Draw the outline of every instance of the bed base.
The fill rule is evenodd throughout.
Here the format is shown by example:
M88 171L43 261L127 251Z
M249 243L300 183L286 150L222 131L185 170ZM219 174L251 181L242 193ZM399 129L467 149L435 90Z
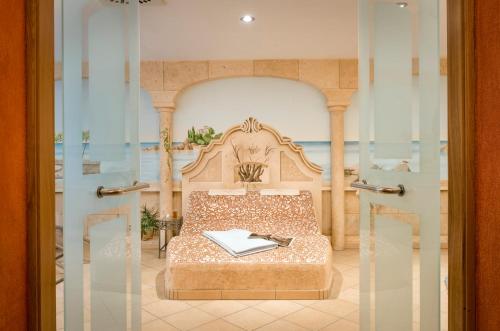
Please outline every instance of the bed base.
M328 299L330 295L330 289L325 289L321 290L166 290L167 298L171 300L317 300Z

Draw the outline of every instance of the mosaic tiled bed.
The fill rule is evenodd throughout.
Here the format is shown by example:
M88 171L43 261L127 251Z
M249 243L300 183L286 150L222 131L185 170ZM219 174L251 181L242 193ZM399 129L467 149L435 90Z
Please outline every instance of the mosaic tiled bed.
M167 265L165 277L167 296L171 299L322 299L328 296L332 277L331 258L332 254L330 244L327 238L321 235L314 214L313 200L310 192L301 190L300 195L288 196L261 196L259 192L249 192L244 196L209 196L206 191L193 191L189 197L189 207L180 236L173 238L169 243L166 257ZM233 257L221 248L201 235L204 230L227 230L239 228L263 234L273 234L296 237L289 248L280 247L273 250L237 258Z

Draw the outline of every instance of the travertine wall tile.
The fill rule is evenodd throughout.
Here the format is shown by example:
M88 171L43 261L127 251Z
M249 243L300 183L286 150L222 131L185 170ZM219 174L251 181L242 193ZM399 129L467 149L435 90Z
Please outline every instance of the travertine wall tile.
M298 60L256 60L254 63L254 72L255 76L265 76L278 77L299 80L299 69Z
M178 93L177 91L150 91L152 102L153 107L158 108L175 108L175 104L174 102L176 97Z
M351 105L351 100L352 96L356 90L352 89L323 89L322 91L325 96L327 100L327 104L329 107L334 106L343 106L347 107Z
M142 61L140 68L140 73L141 87L149 91L159 91L163 90L163 61Z
M440 217L440 231L441 235L448 235L448 214L441 214Z
M350 213L359 213L359 197L354 194L347 194L347 192L346 191L345 198L345 213L349 214Z
M345 234L348 235L359 235L359 226L360 214L356 213L346 213L345 216Z
M62 78L62 63L60 62L54 64L54 79L55 81L63 79Z
M417 76L419 75L419 59L417 58L413 58L412 61L412 75Z
M358 85L358 61L355 59L341 59L340 62L340 89L357 89Z
M83 62L82 65L82 77L85 78L89 78L89 63L87 62Z
M328 88L339 88L339 60L299 60L299 77L301 81L307 82L312 84L316 86L321 89Z
M164 89L170 91L179 91L188 86L201 81L208 80L208 61L183 61L181 62L164 62Z
M447 74L447 58L443 58L441 59L440 60L440 74L444 76L448 75Z
M447 74L447 58L441 58L440 61L440 75L446 76ZM412 73L414 76L418 76L419 74L419 59L417 58L413 58L412 61Z
M253 76L254 70L254 62L251 60L243 60L239 61L209 61L209 78L214 79L226 77L232 77Z
M448 214L448 191L441 191L440 196L441 196L440 201L440 212L443 214Z

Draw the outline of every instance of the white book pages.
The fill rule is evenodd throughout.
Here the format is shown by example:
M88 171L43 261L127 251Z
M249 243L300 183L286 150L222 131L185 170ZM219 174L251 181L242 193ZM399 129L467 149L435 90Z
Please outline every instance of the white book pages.
M230 254L236 257L248 255L277 248L278 244L273 241L262 239L252 239L248 238L251 233L250 231L241 229L233 229L226 231L204 231L202 235L211 240L226 250Z

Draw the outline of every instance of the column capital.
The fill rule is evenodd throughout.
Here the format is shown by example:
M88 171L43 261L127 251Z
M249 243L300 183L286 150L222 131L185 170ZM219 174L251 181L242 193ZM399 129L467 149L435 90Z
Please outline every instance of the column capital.
M178 91L151 91L149 92L150 94L152 99L152 103L153 107L159 111L162 111L159 109L165 109L167 108L176 110L175 109L175 99L178 93Z
M162 113L171 113L175 112L176 108L173 106L171 107L157 107L155 108L157 112Z
M328 105L328 111L332 113L335 112L345 112L347 110L348 106L346 105Z
M322 91L325 96L327 100L327 106L329 111L345 111L351 104L351 100L352 96L356 90L354 89L324 89Z

